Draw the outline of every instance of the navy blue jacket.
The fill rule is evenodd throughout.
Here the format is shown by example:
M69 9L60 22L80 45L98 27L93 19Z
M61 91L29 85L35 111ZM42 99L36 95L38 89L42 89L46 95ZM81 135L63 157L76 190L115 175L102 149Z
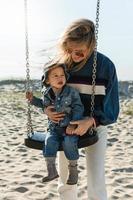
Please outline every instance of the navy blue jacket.
M106 125L114 123L117 119L119 112L119 105L118 86L118 82L117 77L116 70L114 65L110 59L104 55L98 52L97 55L97 62L96 79L96 83L95 102L94 117L98 126L99 124L103 125ZM70 72L70 77L68 81L69 85L77 89L80 93L81 100L83 104L85 109L84 112L84 116L90 116L91 98L92 75L93 61L94 54L93 53L84 66L84 67L77 71L73 68Z

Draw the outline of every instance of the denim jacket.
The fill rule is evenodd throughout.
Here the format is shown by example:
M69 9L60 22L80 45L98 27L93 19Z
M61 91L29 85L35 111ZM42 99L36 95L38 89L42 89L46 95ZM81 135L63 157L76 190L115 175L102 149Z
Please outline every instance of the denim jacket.
M43 109L50 105L53 105L55 109L56 112L64 112L65 114L65 115L64 119L60 121L58 125L61 127L66 127L69 123L71 121L78 120L83 118L84 108L79 95L79 92L75 89L69 86L65 85L60 93L55 96L55 95L51 87L47 88L43 93L43 97L42 99L36 98L38 97L33 96L32 105L34 105ZM51 126L55 126L58 124L55 124L51 121L49 119L49 125Z

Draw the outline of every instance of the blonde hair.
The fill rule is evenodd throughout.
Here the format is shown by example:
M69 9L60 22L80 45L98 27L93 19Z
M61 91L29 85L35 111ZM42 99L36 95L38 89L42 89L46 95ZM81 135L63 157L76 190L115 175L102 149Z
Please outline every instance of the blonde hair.
M60 58L61 62L62 62L66 63L69 69L72 67L73 60L72 60L70 55L67 52L67 43L70 42L74 42L78 44L84 45L85 44L88 48L88 54L87 58L83 60L80 64L76 64L78 65L77 68L79 69L83 67L83 66L94 50L96 42L95 37L95 28L94 24L91 20L85 19L79 19L71 23L65 31L60 39L59 43L60 55L61 55Z

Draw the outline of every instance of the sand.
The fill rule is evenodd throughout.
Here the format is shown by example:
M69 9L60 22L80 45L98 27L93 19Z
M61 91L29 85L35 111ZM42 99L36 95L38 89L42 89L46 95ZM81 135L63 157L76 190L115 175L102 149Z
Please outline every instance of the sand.
M26 111L26 105L24 92L14 91L15 87L11 88L7 85L0 89L0 150L0 200L57 200L59 199L57 191L57 180L51 181L53 182L43 184L41 180L45 173L46 175L46 166L41 151L28 148L24 145L24 139L26 136L26 122L27 118ZM108 143L107 147L105 168L106 172L106 182L109 200L133 200L133 138L132 140L133 133L133 116L125 113L125 111L132 100L126 97L120 99L121 109L118 121L116 124L109 126L108 137ZM79 200L87 200L87 195L86 191L87 185L85 177L86 177L85 162L84 150L80 150L79 169L79 180L78 184L79 190ZM46 117L39 109L33 108L32 117L34 126L36 130L43 130L46 125Z

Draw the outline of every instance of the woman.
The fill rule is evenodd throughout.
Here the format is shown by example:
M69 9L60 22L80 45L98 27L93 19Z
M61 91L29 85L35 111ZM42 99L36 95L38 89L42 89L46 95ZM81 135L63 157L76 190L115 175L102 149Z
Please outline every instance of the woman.
M106 125L114 123L117 119L119 111L118 84L118 82L115 67L111 60L104 55L98 52L97 55L96 83L95 88L95 99L94 118L90 117L91 98L92 86L92 71L93 67L94 51L96 42L95 37L95 28L93 22L87 19L80 19L73 22L65 31L61 38L59 46L61 50L61 56L60 62L63 62L67 65L70 76L68 81L70 85L78 89L79 90L82 102L85 108L84 114L85 118L81 120L70 123L75 124L77 128L72 133L80 136L86 133L87 130L96 124L99 137L99 141L95 144L86 148L85 147L86 156L87 174L88 200L107 200L107 196L105 184L104 163L105 158L106 142L107 130ZM77 200L77 185L70 186L66 184L68 173L67 165L68 164L63 152L59 152L59 175L60 175L58 191L59 191L60 199L65 200L71 199L72 200ZM52 111L53 106L49 106L45 111L45 112L51 120L57 123L65 116L61 113L57 113Z

